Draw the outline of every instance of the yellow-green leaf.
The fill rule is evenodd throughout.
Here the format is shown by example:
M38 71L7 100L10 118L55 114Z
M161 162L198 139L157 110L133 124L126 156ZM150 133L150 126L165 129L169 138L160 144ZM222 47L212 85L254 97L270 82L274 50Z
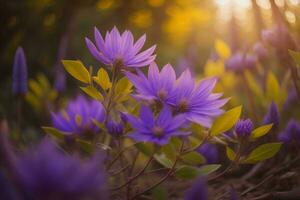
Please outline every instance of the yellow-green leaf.
M103 96L102 95L95 87L91 86L86 86L88 87L80 87L86 94L95 99L101 101L103 100Z
M274 74L270 71L268 74L267 79L267 89L266 94L268 99L272 101L274 101L278 103L279 103L280 99L280 86Z
M155 154L154 156L155 160L165 167L167 168L171 168L173 164L172 162L165 154L161 153L162 154Z
M215 120L211 128L210 132L212 136L215 136L225 132L226 131L232 128L234 125L238 120L240 116L242 108L242 106L238 106L226 112L219 117L215 119Z
M236 155L234 151L233 152L233 148L232 150L231 148L227 146L226 149L226 154L229 160L233 161L234 160L235 160Z
M110 87L111 89L112 83L110 81L109 75L108 75L107 71L102 68L100 68L97 73L97 76L93 77L94 81L101 87L105 90L109 89Z
M258 162L264 160L268 159L272 157L279 151L282 144L283 143L269 143L261 145L260 146L253 150L250 154L243 162L244 163L249 164L253 164Z
M274 124L266 124L268 125L264 125L260 127L259 127L252 131L250 138L251 136L251 140L252 139L258 138L263 136L268 133L271 129L273 125Z
M201 166L198 171L199 173L199 175L208 175L214 172L220 168L222 166L219 164L210 164L202 166Z
M86 68L82 63L81 61L77 60L63 60L62 62L66 71L76 79L84 83L89 83L91 79L90 76L89 72Z
M226 59L230 56L231 52L229 46L223 41L219 39L218 38L215 42L215 48L217 53L221 58Z
M62 132L52 127L42 127L43 130L48 134L52 136L57 139L62 140L63 140L65 136L67 133Z
M128 77L124 77L122 78L117 82L115 90L116 98L115 100L118 102L126 101L129 97L129 93L130 94L132 90L131 91L132 86L131 82L126 78Z
M253 76L249 70L246 70L245 72L245 76L247 83L249 86L249 87L254 94L260 97L264 96L263 95L263 92L260 85L258 83Z
M294 50L289 50L289 53L297 65L299 69L300 67L300 52L292 51Z
M176 178L184 180L188 180L196 178L199 174L199 172L198 168L190 166L182 166L178 168L175 173Z
M187 153L181 156L181 160L187 164L193 165L197 165L205 163L205 159L201 154L194 151Z

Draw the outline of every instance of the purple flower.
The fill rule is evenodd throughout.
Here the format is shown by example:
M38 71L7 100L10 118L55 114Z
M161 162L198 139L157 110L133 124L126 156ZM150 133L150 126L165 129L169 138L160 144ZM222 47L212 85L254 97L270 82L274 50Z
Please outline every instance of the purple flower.
M206 159L206 163L209 164L213 164L217 163L219 159L218 158L218 150L216 146L212 144L208 143L204 143L206 144L202 144L197 150L197 152L201 153L205 158Z
M268 51L267 50L263 45L261 42L257 42L257 44L256 42L253 48L253 51L257 56L260 60L264 60L266 59L268 55Z
M186 132L180 131L179 129L186 121L184 115L178 115L173 117L170 109L166 105L156 118L154 117L152 111L147 107L142 105L140 112L140 118L137 118L128 114L128 121L131 125L134 130L128 135L130 137L137 141L150 142L155 143L161 145L167 144L170 138L174 136L179 136L189 134Z
M294 140L298 143L300 144L300 125L296 120L292 119L288 122L288 123L284 131L280 134L279 133L278 139L286 144L289 144Z
M68 134L80 134L90 132L94 133L99 131L99 129L92 120L95 120L99 122L103 122L105 118L105 112L102 104L94 100L90 101L83 97L84 96L79 96L74 100L69 103L65 110L56 113L52 113L52 123L55 128L59 130Z
M276 105L274 102L272 102L269 108L269 110L267 114L265 115L264 119L263 124L273 124L273 127L278 127L280 118L277 106Z
M106 123L106 127L108 131L108 133L112 135L113 136L121 136L124 132L124 126L122 122L117 122L113 120L109 120L107 124Z
M207 186L205 180L201 177L197 179L189 189L185 192L185 196L184 199L187 200L208 200L208 193Z
M155 59L156 55L152 55L156 47L155 45L148 49L140 53L139 53L142 48L144 44L146 39L146 35L143 35L135 44L134 41L133 36L131 32L127 30L120 34L117 28L115 27L109 32L106 33L105 40L102 37L98 29L95 27L94 31L94 35L96 43L96 46L92 43L90 39L86 38L86 44L91 54L98 60L103 63L107 65L112 65L117 63L121 63L126 67L142 67L150 64Z
M205 79L196 85L194 79L191 74L189 70L185 70L181 75L178 80L174 93L171 98L166 102L174 107L177 113L184 113L187 120L197 123L205 127L210 127L212 122L213 118L224 112L221 108L229 99L219 99L223 95L219 93L213 94L212 91L216 83L216 78Z
M147 78L140 70L137 70L137 75L134 74L129 72L125 72L128 78L133 84L137 90L137 94L134 95L137 99L149 101L157 100L158 101L166 102L170 97L174 90L174 88L176 80L176 75L174 70L170 64L165 65L159 73L159 71L158 67L155 63L151 63L149 67L148 76Z
M243 70L247 68L250 69L254 68L256 61L256 57L248 53L244 54L240 52L233 54L230 58L226 60L225 65L225 67L229 70L231 70L238 73L242 72Z
M251 120L249 119L245 119L247 120L239 120L236 125L235 128L235 132L239 138L245 138L249 137L253 129L253 124Z
M77 200L84 199L101 199L99 200L107 199L106 183L106 177L102 168L102 160L99 154L96 154L93 159L82 161L79 157L66 154L58 150L53 141L45 138L36 148L27 150L26 152L17 156L17 158L15 167L17 178L23 192L24 192L33 199L54 199L58 200L71 199Z
M22 94L26 94L28 90L27 81L27 67L26 60L23 48L19 46L15 54L13 68L12 87L12 91L14 95Z
M293 89L289 90L287 99L286 100L284 104L284 109L286 110L293 104L297 102L298 98L297 92L296 89Z

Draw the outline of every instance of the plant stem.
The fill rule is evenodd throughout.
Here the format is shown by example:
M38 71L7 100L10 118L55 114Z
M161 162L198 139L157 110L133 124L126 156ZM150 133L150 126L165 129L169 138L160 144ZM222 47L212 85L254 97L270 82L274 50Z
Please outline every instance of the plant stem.
M150 186L141 192L135 195L132 199L132 200L135 199L140 196L156 187L162 183L168 178L169 178L169 176L173 174L173 172L175 169L177 163L181 155L183 149L184 143L183 141L179 152L171 168L164 177L151 186Z
M151 162L154 158L153 155L149 158L149 159L145 165L142 169L142 170L139 171L136 175L132 177L127 181L121 185L117 187L112 189L113 190L118 190L122 188L130 183L136 179L142 174L143 174L143 173L147 168Z

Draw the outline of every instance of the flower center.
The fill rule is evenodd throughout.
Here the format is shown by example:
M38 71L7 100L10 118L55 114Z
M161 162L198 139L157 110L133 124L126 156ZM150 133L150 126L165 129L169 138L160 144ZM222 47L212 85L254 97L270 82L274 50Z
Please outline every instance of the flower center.
M164 133L162 128L157 126L154 126L152 132L153 130L154 135L158 137L161 137L163 134Z
M178 107L178 111L181 112L187 112L188 111L189 103L187 99L183 99L179 102Z
M167 95L167 93L164 89L160 89L158 92L158 97L163 100L166 99Z

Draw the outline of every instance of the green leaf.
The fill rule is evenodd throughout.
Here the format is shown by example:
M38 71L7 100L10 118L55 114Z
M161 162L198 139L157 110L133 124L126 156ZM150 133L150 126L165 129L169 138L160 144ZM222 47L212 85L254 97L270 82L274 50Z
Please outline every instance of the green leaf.
M274 74L270 71L267 76L267 83L266 94L267 98L271 101L276 101L274 102L280 103L280 87L279 83L276 78Z
M194 151L192 152L190 152L185 154L181 156L181 160L187 164L193 165L197 165L205 163L205 159L201 154Z
M222 59L226 59L230 56L231 52L229 46L223 41L219 39L218 38L215 42L215 48L217 53Z
M268 159L272 157L279 151L282 144L283 143L268 143L266 144L260 145L260 146L253 150L247 158L243 162L243 163L252 164L256 163L260 161Z
M170 142L168 144L161 147L161 152L165 154L170 160L174 160L176 157L176 150L174 145Z
M42 127L43 130L48 134L59 140L64 140L66 133L60 131L52 127Z
M213 172L220 168L222 166L218 164L212 164L210 165L205 165L199 168L198 167L188 166L184 165L180 167L176 170L175 175L178 179L187 180L193 179L199 176L199 175L204 176L208 175Z
M220 168L222 166L219 164L207 164L209 165L205 165L199 168L199 175L208 175L214 172Z
M165 167L167 168L171 168L173 164L173 163L165 154L161 153L162 154L155 154L154 156L155 160Z
M242 107L241 105L230 110L223 114L215 120L211 128L210 132L212 136L215 136L225 132L226 131L230 129L235 125L239 118L241 113Z
M135 145L137 149L143 153L143 154L147 156L151 156L154 150L154 148L152 144L150 143L136 143Z
M153 189L151 191L151 199L158 200L167 200L168 198L168 190L166 189L167 188L161 185L159 185L157 186Z
M92 153L93 153L95 149L94 149L93 145L89 142L79 139L76 140L76 141L79 145L81 149L87 153L91 154Z
M300 52L297 52L292 50L288 50L289 52L289 53L297 65L299 69L300 67Z
M103 101L103 97L101 93L94 87L89 85L89 86L84 87L80 87L85 93L94 99L95 99L99 101Z
M235 159L236 155L234 151L229 147L227 145L226 150L226 154L229 160L233 161Z
M187 180L193 179L197 177L198 175L199 177L199 169L197 167L187 166L182 166L176 170L175 175L178 179Z
M105 90L109 89L110 87L111 89L112 83L110 81L109 75L108 75L107 71L102 68L100 68L97 73L97 76L94 76L93 79L99 86Z
M255 139L263 136L268 133L271 129L273 125L274 124L266 124L268 125L264 125L260 127L259 127L252 131L250 138L253 139Z
M82 63L81 61L77 60L63 60L62 62L66 71L76 79L84 83L89 83L91 79L90 76L89 72L86 68Z

